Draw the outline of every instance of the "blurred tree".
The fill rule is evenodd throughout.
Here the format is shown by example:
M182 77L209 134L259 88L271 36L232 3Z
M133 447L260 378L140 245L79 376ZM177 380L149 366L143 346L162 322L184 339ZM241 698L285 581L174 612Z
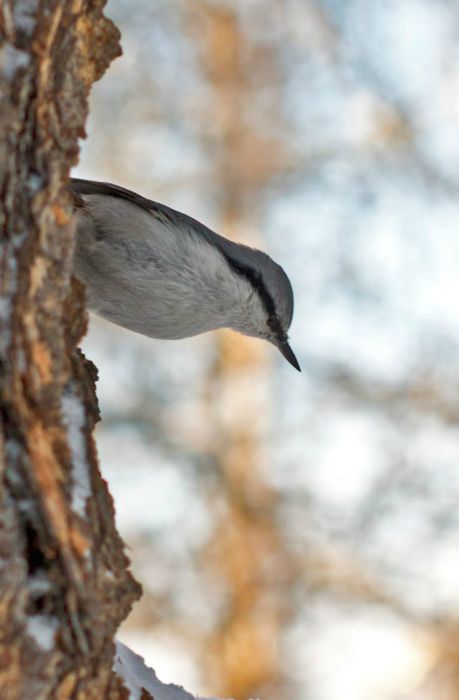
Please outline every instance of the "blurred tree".
M365 690L330 689L331 678L347 680L356 632L335 658L325 645L318 664L316 647L342 614L349 621L383 610L373 635L389 620L413 631L412 649L419 629L433 650L416 677L435 668L455 694L454 654L449 653L458 602L454 558L458 528L458 414L457 273L457 56L458 10L454 3L411 0L368 4L365 0L272 0L138 3L142 10L132 14L131 2L112 0L123 23L130 58L99 101L99 126L91 143L102 152L97 168L115 164L117 177L192 213L225 233L258 246L260 229L282 255L294 280L297 305L295 326L304 372L301 378L274 374L264 346L227 334L219 335L216 359L204 344L182 352L153 346L139 353L129 376L129 407L113 400L105 415L117 430L124 422L154 444L155 458L166 461L197 511L208 508L194 531L191 510L170 524L138 525L136 561L149 591L136 616L156 624L154 638L165 628L193 641L192 652L202 652L216 677L212 690L287 698L318 695L368 697ZM418 688L421 700L436 698L434 683L416 684L363 662L358 677L376 673L394 688ZM215 360L208 374L194 359L206 355ZM148 379L152 364L160 366L167 379ZM153 85L160 98L151 106L148 95ZM271 632L256 640L264 621Z
M208 505L215 511L215 530L201 559L213 568L213 578L224 592L213 628L204 640L205 677L210 677L219 694L241 700L270 693L274 698L280 691L280 657L279 634L285 622L288 598L282 584L287 572L287 560L275 516L276 495L264 479L268 463L269 395L269 361L264 344L229 331L221 331L217 337L217 354L208 384L208 421L212 427L210 453L219 475L218 492L213 491ZM260 210L265 189L288 165L284 126L278 109L280 70L273 43L254 37L243 28L238 7L201 1L185 14L186 29L195 37L200 66L207 89L200 122L195 127L203 140L211 186L215 201L217 230L236 240L262 248ZM263 95L269 87L269 96Z

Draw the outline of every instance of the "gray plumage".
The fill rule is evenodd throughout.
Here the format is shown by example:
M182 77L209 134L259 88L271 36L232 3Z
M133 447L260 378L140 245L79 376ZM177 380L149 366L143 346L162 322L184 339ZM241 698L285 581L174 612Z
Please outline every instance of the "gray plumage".
M293 316L293 294L290 282L283 269L264 253L226 239L192 218L116 185L73 178L70 182L75 199L76 243L74 258L74 273L86 283L89 309L107 320L153 338L178 339L219 328L228 327L247 335L265 339L277 346L289 362L299 370L299 365L288 344L287 333Z

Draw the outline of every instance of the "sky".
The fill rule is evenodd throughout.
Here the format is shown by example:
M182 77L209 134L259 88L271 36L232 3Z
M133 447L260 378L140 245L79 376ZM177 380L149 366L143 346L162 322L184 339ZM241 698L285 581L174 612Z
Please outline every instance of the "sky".
M301 168L269 185L262 199L263 246L288 270L297 298L290 341L304 371L299 375L275 356L270 384L270 459L266 477L282 497L280 522L291 549L324 548L341 562L356 561L410 616L351 597L301 592L295 619L284 635L283 665L302 700L381 700L397 698L428 700L434 696L421 683L434 659L425 621L457 615L459 583L457 501L459 496L457 404L459 313L458 163L459 149L459 10L454 2L417 0L290 2L272 3L257 31L282 40L276 54L282 68L281 107ZM84 348L100 369L99 389L103 418L97 437L102 467L115 499L119 529L132 548L143 541L138 555L132 550L136 575L153 592L169 587L178 595L185 585L198 622L206 623L205 595L192 564L194 555L210 536L214 523L199 476L207 469L198 452L206 431L198 393L216 349L210 335L177 343L159 343L94 320ZM124 53L93 91L88 129L76 174L130 186L215 226L217 219L208 179L208 155L186 116L204 88L193 58L193 37L180 34L174 3L143 3L135 18L126 0L110 0L107 11L121 29ZM197 693L212 693L184 641L171 633L129 629L125 637L165 681L180 683ZM246 32L252 32L260 2L237 3ZM181 562L179 580L172 575L174 556ZM145 541L155 548L151 562Z

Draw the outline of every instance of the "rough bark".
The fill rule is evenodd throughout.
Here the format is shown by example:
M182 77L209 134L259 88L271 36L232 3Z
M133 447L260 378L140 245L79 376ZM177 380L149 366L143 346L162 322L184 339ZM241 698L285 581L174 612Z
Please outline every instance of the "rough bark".
M92 432L98 413L94 387L96 368L76 349L86 325L83 290L70 274L73 239L70 202L66 187L70 167L77 160L77 138L83 136L89 89L120 51L118 30L102 15L103 0L0 0L0 493L0 697L4 700L126 698L129 694L112 670L113 635L140 591L130 574L121 539L114 528L112 501L99 472Z

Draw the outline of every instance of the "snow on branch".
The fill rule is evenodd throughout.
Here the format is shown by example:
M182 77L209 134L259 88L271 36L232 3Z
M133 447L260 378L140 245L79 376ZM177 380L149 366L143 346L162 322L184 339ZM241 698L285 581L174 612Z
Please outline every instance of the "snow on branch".
M158 679L154 670L146 666L143 658L135 653L125 645L117 640L113 667L118 676L122 679L126 689L130 691L129 700L143 700L144 696L141 692L144 690L150 693L151 697L155 700L219 700L216 698L204 698L196 697L179 686L172 684L164 684Z

